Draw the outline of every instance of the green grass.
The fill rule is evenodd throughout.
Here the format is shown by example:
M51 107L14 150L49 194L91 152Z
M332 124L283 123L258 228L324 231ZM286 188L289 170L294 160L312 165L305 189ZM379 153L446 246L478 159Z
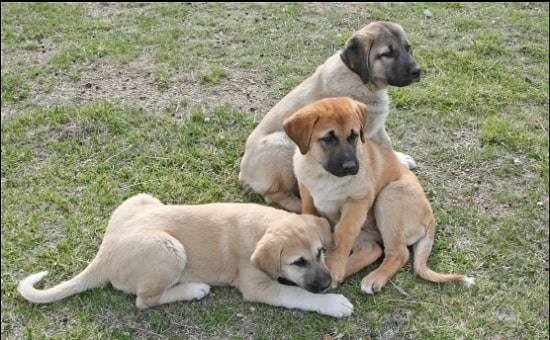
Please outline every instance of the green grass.
M176 338L273 339L332 338L537 339L548 338L549 176L549 95L548 3L203 3L1 3L2 46L1 200L2 212L2 339L71 338L157 339ZM377 296L364 296L359 289L360 279L380 262L345 281L336 291L346 295L355 306L353 317L340 319L243 301L237 289L216 287L211 295L200 301L178 303L137 311L134 297L105 286L50 305L31 305L15 291L18 281L32 272L49 270L43 284L49 286L78 274L96 254L111 213L125 198L140 192L149 192L166 203L263 202L259 196L240 187L237 178L245 141L263 114L339 48L350 34L372 19L400 22L408 33L416 59L423 68L423 80L409 87L390 89L391 113L387 126L396 148L414 157L420 167L415 171L424 185L439 224L430 263L434 270L469 274L477 278L474 288L425 282L413 275L410 262ZM116 86L108 87L101 75L111 76ZM425 7L434 15L431 19L423 15ZM116 78L129 78L123 88Z

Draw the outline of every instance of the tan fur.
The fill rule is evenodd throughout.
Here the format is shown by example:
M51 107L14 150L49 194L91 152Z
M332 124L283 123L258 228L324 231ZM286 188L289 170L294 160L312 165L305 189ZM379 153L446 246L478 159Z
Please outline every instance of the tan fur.
M327 217L334 225L334 237L337 247L327 253L326 262L332 275L332 286L336 287L344 278L357 272L378 259L384 252L385 256L381 266L362 279L361 290L369 294L377 292L405 265L409 258L408 246L414 246L414 272L428 281L439 282L459 281L469 286L475 281L463 275L435 273L427 267L427 260L434 242L435 230L435 221L430 204L415 174L401 165L398 159L389 151L366 139L358 138L368 119L366 106L348 97L321 99L299 110L284 121L283 126L289 137L299 145L294 156L295 173L299 183L303 213ZM380 248L379 242L383 243L384 251Z
M334 243L328 222L323 218L296 214L261 205L244 203L215 203L200 205L164 205L158 199L146 194L139 194L128 199L114 211L97 255L84 271L73 278L48 289L38 290L33 285L45 276L46 272L31 275L20 282L18 290L25 299L35 303L51 303L109 282L116 288L131 294L136 294L136 304L140 309L181 300L201 299L208 294L211 286L230 285L239 289L245 300L267 303L272 305L318 312L336 317L350 316L354 307L343 295L319 293L330 286L331 280L321 249L334 247ZM296 286L278 283L277 278L283 278L296 284Z
M365 136L388 150L392 150L392 144L385 128L385 121L389 114L389 101L387 90L388 86L406 86L420 80L420 67L412 56L409 43L405 32L399 24L381 21L368 24L349 38L343 48L320 65L313 74L290 92L269 111L247 139L245 150L240 166L239 180L245 186L249 187L263 196L266 201L290 211L300 212L301 206L296 179L292 167L295 145L287 136L283 130L282 121L304 106L323 98L331 97L348 96L366 104L369 109L369 116L365 126ZM416 166L412 158L399 152L395 152L399 159L411 169Z

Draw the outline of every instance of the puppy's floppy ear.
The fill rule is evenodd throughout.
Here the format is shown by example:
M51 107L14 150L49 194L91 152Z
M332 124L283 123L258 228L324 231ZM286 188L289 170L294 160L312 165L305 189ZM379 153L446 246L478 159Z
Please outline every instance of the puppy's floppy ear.
M271 240L270 234L265 234L260 240L257 244L255 249L251 256L250 260L253 265L257 268L266 273L271 279L276 280L280 276L281 268L281 256L282 248L275 242Z
M283 121L283 127L289 138L295 142L302 154L306 154L308 152L314 125L318 121L319 117L315 112L307 108L299 110Z
M349 69L359 75L365 85L370 79L370 65L369 56L373 41L372 39L365 35L356 33L347 40L340 54L341 59Z
M321 239L322 244L325 249L335 249L336 245L330 225L327 219L320 217L305 214L300 216L302 216L308 220L309 224L314 226Z
M365 125L367 121L368 112L367 107L365 104L361 102L355 101L354 110L354 112L361 125L360 133L360 137L362 142L365 143L364 130Z

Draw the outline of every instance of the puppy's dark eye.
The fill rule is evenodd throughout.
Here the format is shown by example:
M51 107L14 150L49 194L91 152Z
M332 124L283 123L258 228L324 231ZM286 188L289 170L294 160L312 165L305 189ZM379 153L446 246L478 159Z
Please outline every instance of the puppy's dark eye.
M396 53L394 49L390 46L388 51L385 52L379 55L378 57L381 58L385 57L386 58L391 58L395 57Z
M332 146L338 143L338 139L335 134L332 130L329 134L321 138L320 139L320 140L326 148L327 147Z
M356 144L358 136L358 134L354 131L353 130L348 138L348 142L351 144Z
M323 251L322 248L319 248L318 252L316 257L317 261L320 261L323 255Z
M299 259L293 262L292 265L294 265L300 267L305 267L307 265L307 261L303 258L299 258Z
M412 49L410 45L406 45L405 48L405 49L408 53L412 55Z

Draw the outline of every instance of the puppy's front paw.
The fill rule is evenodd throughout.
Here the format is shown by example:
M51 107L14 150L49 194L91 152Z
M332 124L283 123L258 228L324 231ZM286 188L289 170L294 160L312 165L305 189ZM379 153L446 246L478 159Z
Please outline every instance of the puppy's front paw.
M394 151L394 153L401 163L409 169L411 170L416 168L417 166L414 160L411 156L407 155L404 154L400 152Z
M362 279L361 284L361 291L366 294L373 294L377 293L384 287L387 282L386 278L381 277L378 275L376 275L376 272L373 272L368 275Z
M325 294L325 301L321 307L319 313L339 318L346 317L350 316L352 314L354 307L348 299L344 296L340 294Z
M347 263L345 258L343 262L335 252L329 252L325 258L325 262L331 274L332 280L331 288L336 288L339 284L344 278L345 274L345 270Z

